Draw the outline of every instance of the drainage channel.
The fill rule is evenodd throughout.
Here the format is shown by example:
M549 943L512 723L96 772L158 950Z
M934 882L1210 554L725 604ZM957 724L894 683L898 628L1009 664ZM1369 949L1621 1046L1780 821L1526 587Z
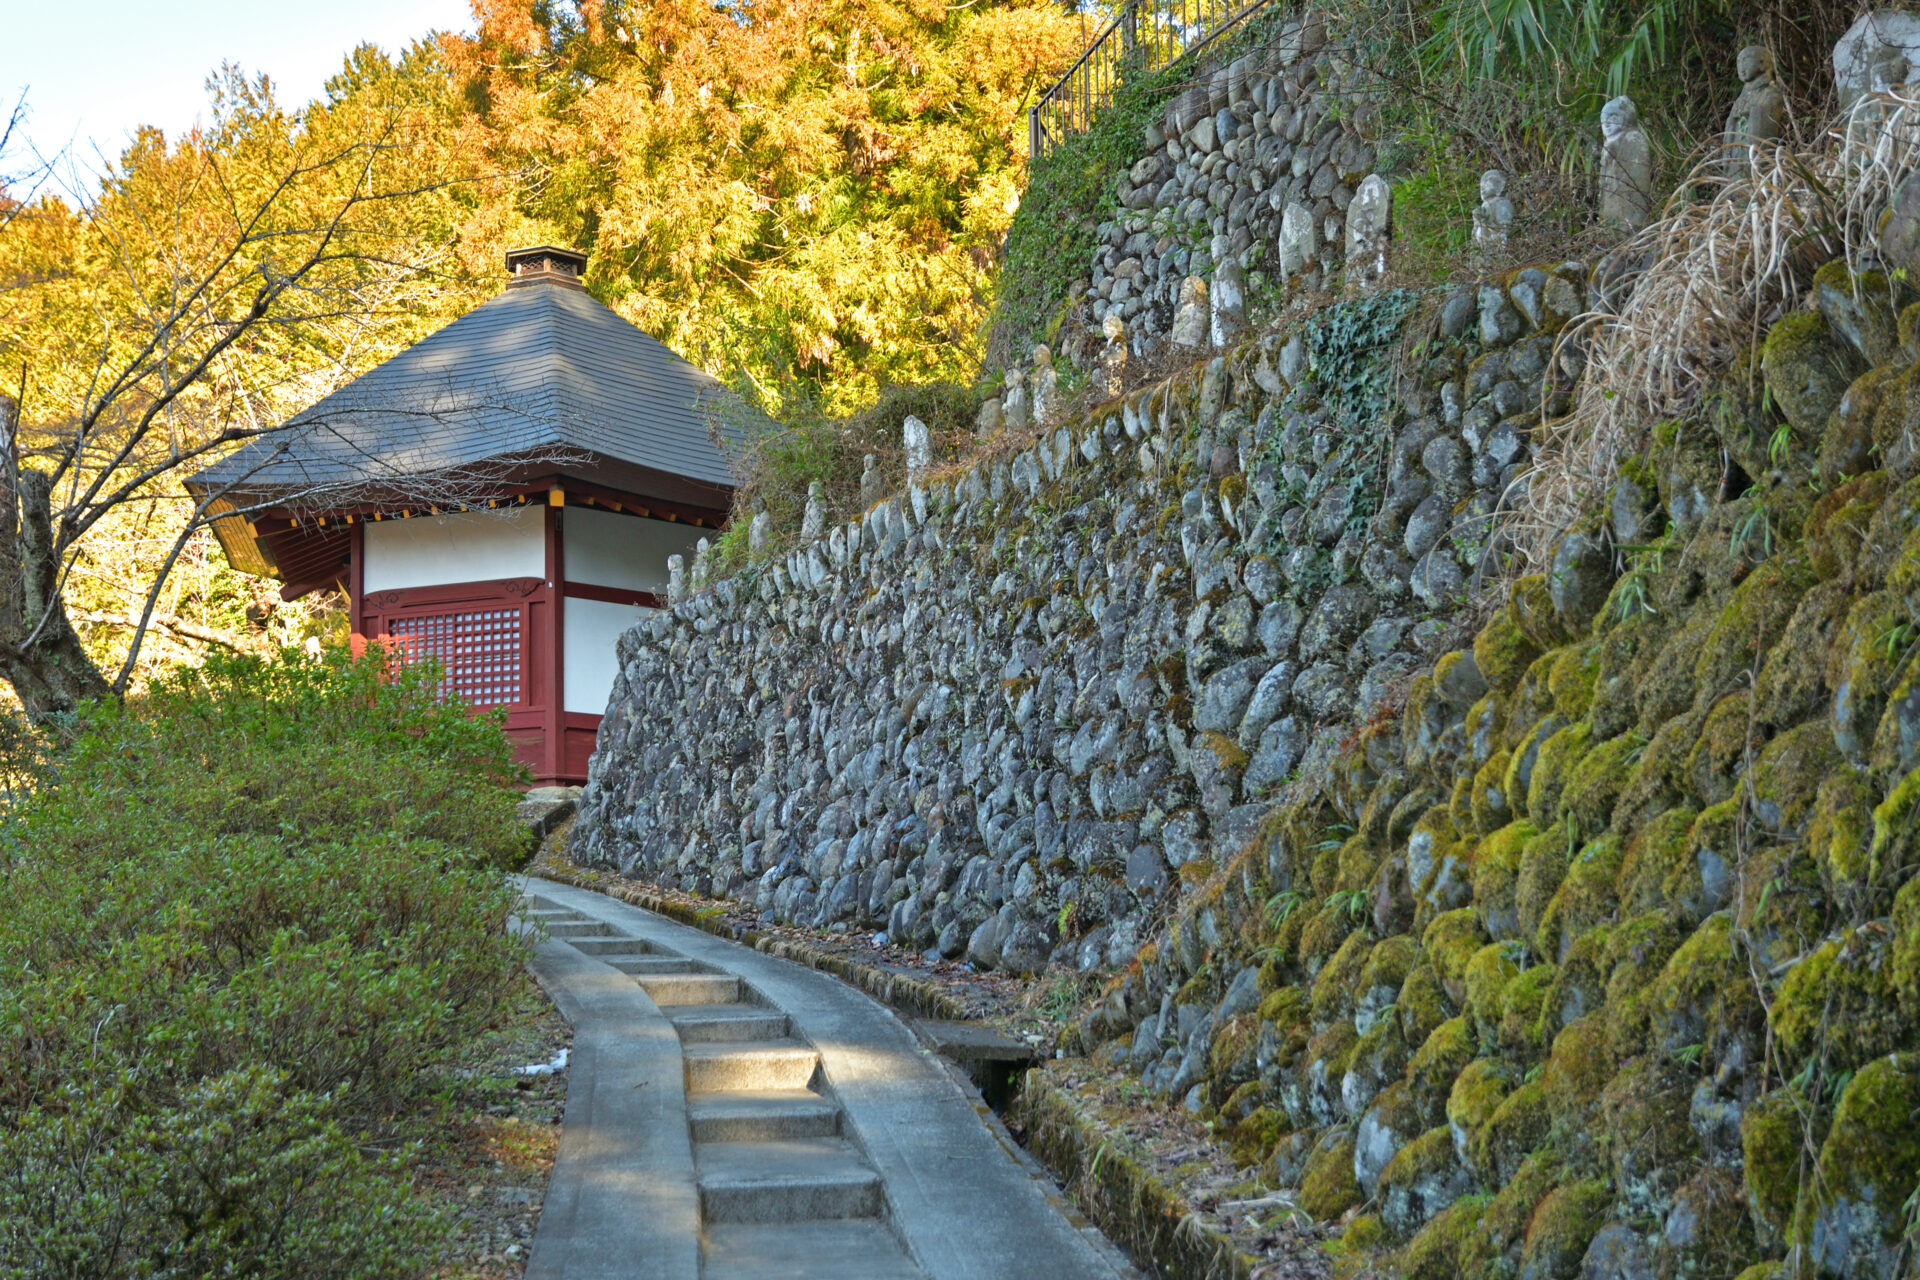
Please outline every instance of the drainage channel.
M962 1276L1121 1277L1135 1274L1116 1250L1086 1223L1066 1221L1064 1199L1036 1186L1040 1179L986 1124L946 1069L888 1011L831 979L598 896L589 904L568 887L531 882L518 919L543 926L549 942L627 977L677 1033L683 1074L685 1118L697 1191L699 1276L787 1280L940 1280ZM529 1275L539 1273L544 1242L552 1259L565 1249L543 1218ZM573 1221L557 1231L591 1229Z

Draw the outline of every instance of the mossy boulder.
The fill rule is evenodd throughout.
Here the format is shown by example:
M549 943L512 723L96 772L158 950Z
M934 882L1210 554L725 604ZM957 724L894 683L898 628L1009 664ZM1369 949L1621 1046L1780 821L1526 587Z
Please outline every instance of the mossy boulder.
M1526 816L1527 797L1534 778L1543 745L1567 726L1567 722L1556 715L1547 715L1532 725L1521 737L1510 753L1509 762L1502 789L1517 816Z
M1743 1189L1750 1219L1762 1243L1773 1248L1785 1239L1803 1184L1811 1174L1811 1160L1827 1129L1826 1117L1799 1091L1781 1088L1763 1095L1746 1107L1741 1125Z
M1449 1128L1442 1126L1431 1129L1401 1149L1379 1176L1380 1218L1389 1230L1403 1237L1410 1236L1430 1219L1473 1190L1473 1174L1459 1161Z
M1548 1042L1560 1027L1557 1011L1550 1006L1550 998L1557 975L1557 965L1537 962L1513 977L1507 984L1501 998L1501 1012L1497 1044L1512 1061L1530 1064L1541 1057Z
M1601 643L1596 640L1576 645L1569 645L1555 652L1548 674L1548 686L1557 712L1571 722L1583 718L1592 704L1600 673Z
M1369 1198L1376 1194L1381 1173L1406 1144L1426 1130L1428 1123L1407 1082L1398 1080L1380 1093L1361 1117L1354 1131L1354 1173L1359 1185Z
M1483 1181L1491 1185L1499 1185L1512 1178L1526 1158L1546 1140L1552 1128L1552 1118L1545 1089L1539 1081L1523 1084L1505 1097L1471 1140L1470 1151L1473 1166Z
M1661 1230L1660 1280L1726 1280L1741 1270L1757 1251L1738 1176L1724 1169L1709 1167L1701 1170L1678 1189Z
M1586 635L1592 627L1596 614L1606 602L1616 576L1613 550L1603 530L1591 524L1568 531L1553 547L1547 579L1549 594L1562 625L1571 635Z
M1742 688L1729 693L1710 704L1693 749L1688 755L1682 774L1685 790L1707 806L1719 803L1733 796L1737 776L1756 747L1750 709L1751 694Z
M1527 815L1536 827L1544 829L1560 819L1563 794L1573 775L1574 769L1588 752L1592 742L1592 728L1585 722L1575 722L1560 730L1541 743L1527 790Z
M1861 902L1870 891L1874 879L1871 858L1874 808L1881 798L1867 771L1850 766L1839 766L1821 779L1807 826L1807 845L1831 892L1842 901Z
M1775 322L1763 342L1762 367L1766 384L1773 401L1796 430L1809 439L1817 437L1852 381L1868 366L1846 341L1834 333L1827 318L1819 311L1794 312Z
M1755 819L1776 836L1793 836L1803 830L1823 780L1845 765L1835 744L1830 727L1823 721L1814 721L1785 732L1766 744L1761 750L1752 769L1752 812Z
M1716 851L1697 849L1692 837L1697 812L1689 807L1671 808L1646 821L1628 843L1616 885L1622 913L1638 914L1675 906L1698 920L1722 904L1731 887L1731 870Z
M1697 1154L1697 1139L1688 1121L1693 1084L1667 1064L1653 1057L1645 1057L1625 1062L1601 1094L1602 1147L1622 1206L1628 1213L1665 1215L1673 1193L1686 1177Z
M1668 959L1651 989L1651 1049L1676 1060L1704 1052L1716 1059L1723 1055L1730 1039L1750 1032L1761 1017L1760 996L1729 916L1724 912L1708 917Z
M1413 1056L1407 1067L1406 1080L1415 1101L1429 1124L1444 1117L1450 1095L1460 1074L1475 1058L1477 1047L1470 1027L1465 1017L1456 1017L1440 1025Z
M1457 1003L1448 993L1430 962L1424 959L1409 972L1395 1003L1395 1012L1400 1021L1407 1043L1417 1051L1437 1028L1457 1014Z
M1561 1133L1589 1131L1592 1113L1615 1069L1615 1060L1609 1047L1605 1013L1594 1012L1567 1024L1555 1037L1541 1079L1555 1131Z
M1830 580L1854 568L1872 520L1891 486L1891 478L1883 469L1858 474L1821 495L1810 511L1803 537L1810 565L1822 581Z
M1853 271L1842 258L1823 265L1813 276L1813 301L1818 312L1827 323L1829 335L1845 343L1864 366L1869 367L1896 361L1906 364L1900 343L1899 318L1903 292L1885 271Z
M1687 760L1698 741L1705 717L1690 711L1664 722L1648 739L1635 731L1629 740L1643 745L1636 761L1629 753L1630 777L1614 807L1613 830L1632 839L1648 819L1686 803L1691 792L1683 785Z
M1473 862L1473 907L1487 936L1497 941L1518 937L1520 930L1517 902L1518 877L1525 846L1539 832L1525 819L1502 826L1480 840Z
M1522 938L1530 942L1537 937L1548 910L1565 877L1574 853L1573 840L1565 823L1561 822L1540 830L1523 844L1519 871L1515 883L1515 907Z
M1649 463L1655 473L1663 510L1675 533L1686 536L1699 528L1724 488L1725 470L1721 443L1714 432L1696 423L1673 422L1657 425ZM1844 382L1834 398L1844 391Z
M1328 1133L1315 1148L1307 1161L1298 1190L1297 1203L1303 1211L1319 1221L1333 1221L1364 1199L1354 1171L1354 1139L1337 1129Z
M1384 1088L1401 1080L1411 1056L1398 1019L1389 1017L1380 1019L1358 1040L1341 1081L1341 1093L1344 1109L1351 1116L1365 1111Z
M1869 852L1869 873L1877 884L1896 883L1920 864L1920 768L1916 768L1898 781L1873 811L1874 830Z
M1491 1046L1498 1041L1500 1023L1504 1008L1503 999L1508 982L1520 972L1515 958L1516 946L1511 943L1491 943L1477 951L1468 964L1464 977L1465 995L1464 1008L1479 1043Z
M1465 1197L1454 1202L1435 1216L1417 1232L1400 1256L1398 1274L1406 1280L1460 1280L1463 1264L1463 1250L1477 1228L1489 1198L1483 1195Z
M1648 664L1663 650L1672 630L1670 615L1640 612L1607 630L1600 638L1600 668L1586 718L1603 740L1621 733L1641 719L1640 692L1647 675ZM1677 712L1669 711L1666 716L1647 721L1655 725ZM1681 704L1691 703L1690 689Z
M1854 602L1832 647L1827 682L1832 691L1831 716L1836 745L1843 754L1857 762L1865 762L1899 671L1903 650L1893 639L1910 621L1907 605L1896 592L1878 591Z
M1608 980L1613 968L1607 956L1611 928L1604 926L1590 931L1577 939L1565 958L1556 966L1553 986L1549 992L1547 1007L1561 1026L1566 1026L1591 1013L1602 1011Z
M1796 1209L1791 1240L1823 1274L1855 1280L1892 1280L1901 1273L1907 1221L1905 1203L1920 1178L1920 1129L1913 1121L1920 1108L1920 1056L1896 1053L1863 1065L1853 1076L1836 1106L1831 1127L1821 1147L1815 1176L1802 1191Z
M1590 750L1573 769L1562 797L1562 803L1570 821L1582 832L1606 830L1612 824L1616 804L1628 786L1633 769L1645 747L1645 741L1634 736L1623 735Z
M1474 911L1468 907L1438 915L1427 927L1422 936L1422 950L1442 988L1456 1005L1466 999L1466 979L1468 966L1488 940Z
M1695 661L1693 679L1701 697L1712 702L1745 677L1779 639L1807 590L1814 585L1815 577L1804 556L1794 551L1773 555L1748 575L1713 621Z
M1845 1071L1914 1042L1913 1021L1902 1015L1896 995L1896 957L1884 930L1873 927L1848 929L1802 958L1787 971L1771 1006L1771 1026L1789 1061L1799 1062L1817 1056L1832 1070Z
M1525 575L1515 581L1509 591L1508 608L1512 622L1537 653L1545 653L1569 642L1573 634L1565 627L1554 608L1546 573ZM1502 689L1500 685L1489 678L1496 689Z
M1596 1233L1605 1221L1612 1197L1604 1181L1590 1178L1554 1188L1536 1208L1527 1227L1520 1272L1521 1280L1572 1280L1579 1274L1579 1265Z
M1541 650L1520 626L1510 608L1497 612L1475 637L1472 653L1479 674L1493 691L1500 694L1511 693L1528 668L1541 654Z
M1534 938L1535 953L1556 963L1565 958L1578 936L1613 916L1617 904L1616 883L1624 854L1619 837L1608 836L1586 843L1568 863L1567 871L1543 915Z
M1535 1210L1565 1174L1559 1159L1550 1153L1542 1153L1526 1159L1512 1178L1488 1201L1472 1234L1461 1245L1462 1277L1514 1276L1518 1273L1520 1250Z
M1474 830L1484 835L1495 831L1512 820L1514 809L1506 790L1505 781L1512 758L1510 750L1501 749L1489 757L1485 764L1481 765L1471 779L1469 797L1469 816Z
M1713 629L1713 618L1709 616L1689 617L1680 629L1671 633L1640 671L1634 687L1634 699L1639 725L1647 731L1694 707L1700 688L1695 673L1702 649Z
M1851 604L1849 583L1827 582L1812 587L1804 594L1754 681L1753 719L1767 732L1785 729L1825 712L1830 690L1826 656Z
M1608 972L1604 1005L1608 1020L1610 1046L1616 1057L1624 1059L1647 1052L1653 1047L1660 1010L1658 976L1687 935L1688 920L1673 911L1653 911L1636 916L1608 930L1604 963Z

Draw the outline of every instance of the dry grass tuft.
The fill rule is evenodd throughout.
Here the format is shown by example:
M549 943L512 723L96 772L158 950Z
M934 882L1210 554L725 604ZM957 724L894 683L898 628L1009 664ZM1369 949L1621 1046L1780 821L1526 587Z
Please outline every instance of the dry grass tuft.
M1920 88L1903 87L1864 99L1809 147L1760 148L1749 173L1728 177L1718 154L1702 162L1670 200L1662 216L1608 258L1622 278L1610 302L1569 328L1560 345L1585 354L1586 372L1572 413L1548 425L1514 514L1513 541L1535 566L1542 565L1554 539L1612 485L1620 461L1643 448L1651 425L1692 413L1714 380L1760 339L1772 321L1798 305L1813 269L1842 254L1857 268L1876 245L1880 217L1901 185L1920 168ZM1635 274L1624 269L1635 262L1648 264Z

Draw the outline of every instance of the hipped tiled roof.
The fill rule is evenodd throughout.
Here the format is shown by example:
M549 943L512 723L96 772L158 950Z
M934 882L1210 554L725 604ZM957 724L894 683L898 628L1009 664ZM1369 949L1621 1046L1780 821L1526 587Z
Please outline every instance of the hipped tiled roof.
M546 452L579 451L723 487L734 483L725 455L711 434L726 387L574 285L544 278L520 282L296 416L286 430L256 440L196 475L189 484L202 491L232 484L245 492L266 493L389 481L396 477L429 474ZM741 444L738 408L719 429L731 448Z

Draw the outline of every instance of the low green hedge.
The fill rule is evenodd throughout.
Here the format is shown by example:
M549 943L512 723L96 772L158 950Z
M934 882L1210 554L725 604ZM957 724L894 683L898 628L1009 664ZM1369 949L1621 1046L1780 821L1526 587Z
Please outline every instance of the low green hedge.
M502 927L514 896L503 873L528 854L526 835L513 818L515 767L500 716L474 716L437 698L434 673L334 655L315 663L290 653L276 660L225 656L166 680L136 704L85 711L66 745L35 764L35 784L0 819L0 1277L380 1277L418 1274L435 1259L441 1224L409 1185L406 1109L453 1048L488 1024L524 956Z

